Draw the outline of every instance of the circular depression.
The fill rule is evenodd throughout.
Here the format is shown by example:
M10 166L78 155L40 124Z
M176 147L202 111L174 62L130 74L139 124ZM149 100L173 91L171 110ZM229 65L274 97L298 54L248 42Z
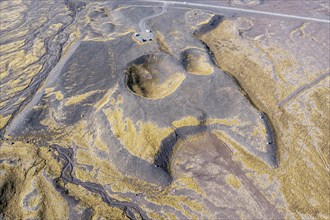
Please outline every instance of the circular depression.
M126 71L126 84L128 89L135 94L142 97L152 99L158 99L163 98L175 92L185 79L185 75L182 68L181 64L168 54L162 53L155 53L153 54L143 55L132 62L128 67Z

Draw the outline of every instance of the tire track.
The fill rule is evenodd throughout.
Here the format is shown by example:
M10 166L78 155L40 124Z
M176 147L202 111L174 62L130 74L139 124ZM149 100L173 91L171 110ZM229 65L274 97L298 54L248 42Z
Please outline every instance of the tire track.
M319 76L311 82L301 86L295 90L285 98L278 103L278 107L281 107L292 100L293 99L298 96L305 91L309 89L320 82L328 76L330 76L330 72L323 74Z

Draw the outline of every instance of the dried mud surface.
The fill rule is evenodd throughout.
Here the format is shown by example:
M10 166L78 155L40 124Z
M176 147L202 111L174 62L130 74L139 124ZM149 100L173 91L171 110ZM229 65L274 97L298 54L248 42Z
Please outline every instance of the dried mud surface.
M160 1L55 0L31 1L1 1L0 53L0 219L330 219L330 151L329 147L330 105L329 95L330 55L329 3L325 1L290 1L250 0L166 2Z

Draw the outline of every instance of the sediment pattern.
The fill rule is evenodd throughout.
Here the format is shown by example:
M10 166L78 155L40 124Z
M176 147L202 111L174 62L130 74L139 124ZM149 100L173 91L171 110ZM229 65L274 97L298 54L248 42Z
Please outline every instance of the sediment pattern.
M310 26L307 22L292 30L288 30L283 34L277 33L272 36L273 41L265 42L269 35L257 35L255 26L266 25L267 21L260 21L253 19L240 19L222 21L217 28L207 33L203 33L200 37L211 49L220 68L231 74L236 78L255 104L269 116L277 132L277 142L282 163L275 173L265 169L259 170L272 178L276 178L281 184L281 190L286 198L290 209L296 218L303 216L309 216L313 218L322 218L329 215L329 203L324 202L330 199L325 196L329 189L329 154L327 144L330 140L327 136L329 129L329 102L328 98L329 88L329 54L324 53L313 57L307 56L308 52L306 47L297 46L300 44L308 44L320 53L329 47L329 42L322 39L327 33L315 31L323 25ZM251 161L245 161L251 166L256 168ZM281 22L280 20L272 20L275 24ZM284 38L286 40L275 41L280 38Z
M0 218L10 219L239 219L328 218L329 166L330 155L328 151L329 111L329 72L328 53L329 45L323 24L312 25L298 21L251 17L206 10L198 7L152 2L80 1L72 0L48 1L1 1L1 42L0 162ZM152 40L144 42L136 41L136 33L147 32L152 34ZM266 7L268 3L261 1L250 1L249 7ZM242 1L230 1L231 5L247 5ZM287 28L284 34L276 28L281 24ZM307 55L313 47L313 56ZM267 27L270 22L275 27Z

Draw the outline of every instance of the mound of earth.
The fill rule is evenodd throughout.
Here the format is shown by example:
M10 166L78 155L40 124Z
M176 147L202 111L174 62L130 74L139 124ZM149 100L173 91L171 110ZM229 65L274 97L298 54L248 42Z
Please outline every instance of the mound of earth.
M215 71L214 70L210 63L213 63L210 59L210 55L205 51L197 49L189 49L183 52L185 53L183 54L186 65L186 70L190 73L197 75L207 75L211 74Z
M181 84L185 78L179 63L177 63L175 59L168 55L164 53L157 53L143 56L134 61L128 68L126 74L126 82L129 89L134 93L138 95L142 96L146 98L154 98L154 99L166 97L175 91Z

